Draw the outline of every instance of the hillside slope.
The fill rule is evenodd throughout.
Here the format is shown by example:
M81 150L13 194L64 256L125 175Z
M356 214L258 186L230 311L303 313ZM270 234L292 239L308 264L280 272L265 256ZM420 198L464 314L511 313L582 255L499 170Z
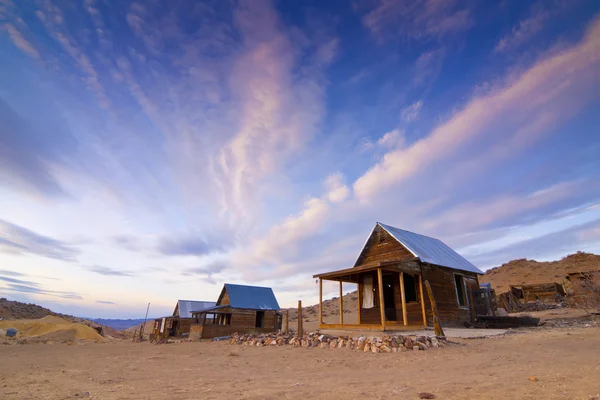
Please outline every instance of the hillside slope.
M509 285L515 285L553 282L562 283L567 274L573 272L580 272L596 270L600 270L600 255L578 252L579 253L569 255L557 261L543 262L539 262L534 260L520 259L511 261L500 266L489 270L479 279L481 283L491 283L497 294L505 292L509 290Z
M4 320L38 320L47 317L58 317L71 323L81 324L96 329L101 329L103 334L103 335L118 338L124 338L123 334L112 328L87 319L62 314L54 312L48 309L35 304L12 301L5 298L0 298L0 318Z

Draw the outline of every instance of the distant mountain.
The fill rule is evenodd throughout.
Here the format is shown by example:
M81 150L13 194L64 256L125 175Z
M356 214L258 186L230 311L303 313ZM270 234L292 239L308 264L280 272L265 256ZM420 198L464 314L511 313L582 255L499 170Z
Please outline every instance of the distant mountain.
M99 324L110 327L117 330L124 330L132 327L138 325L143 324L144 319L104 319L98 318L100 319L93 319L93 321Z

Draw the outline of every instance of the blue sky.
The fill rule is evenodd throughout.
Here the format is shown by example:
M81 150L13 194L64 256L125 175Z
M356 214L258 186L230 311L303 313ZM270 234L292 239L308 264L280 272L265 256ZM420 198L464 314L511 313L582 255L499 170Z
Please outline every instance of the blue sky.
M282 305L289 306L299 299L312 304L318 295L312 274L351 266L376 221L440 238L484 270L515 258L555 259L579 250L600 252L600 4L596 1L483 2L451 0L391 1L149 1L81 0L76 2L0 0L0 296L46 305L58 311L100 317L138 317L150 301L153 315L170 313L177 298L215 300L224 282L273 286Z

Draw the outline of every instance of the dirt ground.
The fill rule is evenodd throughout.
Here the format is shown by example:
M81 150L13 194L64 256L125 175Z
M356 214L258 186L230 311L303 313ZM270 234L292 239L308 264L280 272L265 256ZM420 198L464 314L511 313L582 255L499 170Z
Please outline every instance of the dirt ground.
M107 399L220 399L224 398L255 399L349 399L361 397L371 399L418 399L418 392L431 392L439 399L586 399L600 397L600 327L585 328L542 328L495 338L454 340L458 344L443 348L384 354L373 354L344 349L295 348L290 346L260 348L208 342L188 342L159 345L121 341L105 343L0 345L0 399L79 399L84 398ZM528 380L534 375L537 381Z

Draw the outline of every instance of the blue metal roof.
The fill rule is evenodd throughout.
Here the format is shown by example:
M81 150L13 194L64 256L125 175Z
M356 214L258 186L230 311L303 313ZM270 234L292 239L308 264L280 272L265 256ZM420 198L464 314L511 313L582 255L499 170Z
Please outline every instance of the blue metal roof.
M379 225L403 245L423 262L479 274L483 274L483 272L440 240L426 236L403 230L380 223L376 223Z
M271 288L231 284L225 283L224 288L228 295L231 307L234 308L239 308L263 310L278 310L280 309L279 305Z

